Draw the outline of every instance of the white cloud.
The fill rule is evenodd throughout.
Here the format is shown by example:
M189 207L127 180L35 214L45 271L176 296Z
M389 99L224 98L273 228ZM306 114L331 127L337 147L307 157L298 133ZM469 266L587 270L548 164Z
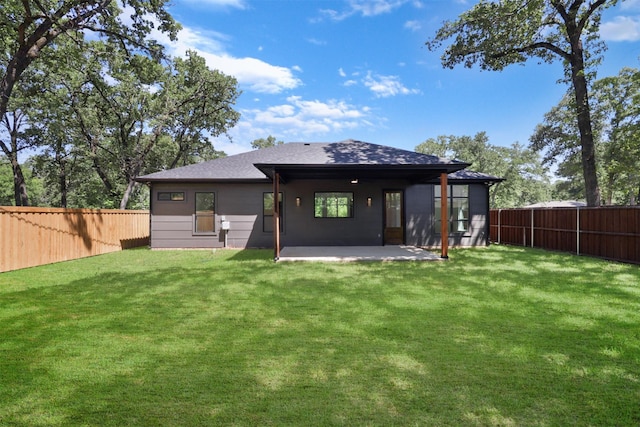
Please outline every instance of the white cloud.
M199 6L206 6L223 8L230 7L243 10L246 9L245 1L241 0L182 0L188 3L195 4Z
M414 32L419 31L422 27L419 21L415 20L413 20L405 22L404 27L404 28Z
M317 100L311 101L305 101L299 96L292 96L287 98L287 100L296 106L302 114L311 118L316 117L327 118L340 120L341 119L350 119L362 117L363 113L342 101L331 100L327 102L322 102Z
M258 59L249 57L242 58L238 58L223 54L213 54L200 51L198 54L204 58L210 68L217 69L228 75L234 76L238 81L241 89L247 89L255 92L262 93L276 94L288 89L292 89L298 87L302 82L294 76L291 69L285 67L272 65Z
M239 123L233 128L229 130L228 135L234 142L230 142L226 135L212 139L216 149L224 151L228 154L235 154L250 150L250 142L258 138L264 138L271 135L286 142L300 141L319 141L326 140L326 135L345 133L344 138L352 137L354 132L379 129L386 123L387 118L375 116L367 105L358 107L341 100L332 99L327 101L313 100L306 100L299 96L289 96L280 104L263 108L245 109L240 111L242 115Z
M359 13L363 16L376 16L381 14L388 13L404 4L408 0L350 0L349 3L352 9L357 13Z
M338 74L342 77L346 77L346 73L344 72L343 68L340 67L338 71Z
M165 34L158 32L154 33L154 38L166 46L169 54L178 57L184 57L187 50L191 50L196 52L205 59L209 67L220 71L237 79L241 89L270 94L280 93L285 90L294 89L303 83L294 75L294 71L300 71L300 67L288 67L273 65L256 58L248 57L238 58L227 53L227 43L231 40L227 35L210 31L204 31L188 27L184 27L179 33L177 41L171 41Z
M337 100L322 101L318 100L306 100L299 96L291 96L286 98L286 103L268 107L264 109L254 109L242 111L241 123L230 132L241 136L245 140L251 141L266 135L271 135L288 140L303 139L311 136L315 138L327 133L372 126L369 107L358 108L343 101Z
M331 9L324 9L319 12L325 17L334 21L341 21L355 15L359 15L363 17L370 17L379 15L389 13L405 4L410 2L417 8L421 8L422 6L421 2L406 0L348 0L348 7L342 11L338 11Z
M618 16L611 21L602 23L600 29L600 34L602 39L610 41L636 41L640 40L640 17Z
M621 10L625 11L632 10L639 10L640 8L640 0L627 0L623 2L620 5Z
M325 41L314 38L308 38L307 41L308 42L311 44L313 44L319 46L323 46L327 44L327 42Z
M391 76L373 75L370 71L363 81L365 86L374 93L377 97L382 98L399 95L407 95L420 93L420 91L416 89L409 89L402 84L398 76Z

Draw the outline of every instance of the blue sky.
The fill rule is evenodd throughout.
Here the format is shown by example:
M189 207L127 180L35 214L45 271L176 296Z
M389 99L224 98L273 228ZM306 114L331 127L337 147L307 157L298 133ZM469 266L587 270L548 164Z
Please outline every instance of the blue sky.
M477 68L442 69L439 52L429 52L424 44L445 20L451 20L472 6L473 2L437 0L178 0L169 10L183 26L177 42L164 41L173 56L183 56L187 49L195 50L206 59L209 66L237 78L242 93L236 106L243 116L238 125L230 131L233 143L225 137L214 140L215 148L233 154L249 150L251 141L271 135L286 142L332 142L351 138L410 150L426 139L440 135L472 135L484 130L493 145L526 144L536 125L542 121L544 113L559 102L567 87L556 82L563 76L561 62L540 65L530 60L525 66L513 65L500 72L482 72ZM609 47L597 77L615 75L624 66L640 68L640 0L628 0L605 12L601 35Z

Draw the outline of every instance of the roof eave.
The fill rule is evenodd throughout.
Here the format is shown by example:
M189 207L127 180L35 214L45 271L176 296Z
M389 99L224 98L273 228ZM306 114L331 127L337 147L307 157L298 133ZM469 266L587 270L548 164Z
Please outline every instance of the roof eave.
M375 178L377 172L395 175L409 179L415 180L415 178L423 176L423 179L429 179L435 174L445 173L449 174L464 169L471 164L466 163L457 163L437 164L398 164L394 165L384 164L290 164L257 163L253 165L272 180L276 171L289 179L301 179L310 178L306 175L315 174L314 178L338 178L342 177L359 178L359 175L365 175L370 178Z
M270 183L271 179L266 177L264 178L150 178L141 177L134 179L138 182L149 184L152 183L173 183L177 182L182 183Z

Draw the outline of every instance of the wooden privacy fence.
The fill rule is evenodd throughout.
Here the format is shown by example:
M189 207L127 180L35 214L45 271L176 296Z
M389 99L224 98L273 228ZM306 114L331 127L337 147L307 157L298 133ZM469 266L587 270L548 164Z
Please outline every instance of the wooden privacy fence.
M113 210L75 209L27 207L0 207L0 272L102 254L149 244L149 211Z
M490 235L493 242L542 248L598 257L613 260L640 264L640 207L611 207L591 208L570 208L502 209L490 210Z

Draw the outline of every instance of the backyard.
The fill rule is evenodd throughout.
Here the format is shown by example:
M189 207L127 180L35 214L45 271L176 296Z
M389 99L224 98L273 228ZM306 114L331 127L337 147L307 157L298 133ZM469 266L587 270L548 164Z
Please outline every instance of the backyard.
M640 425L640 267L533 249L494 245L488 248L451 250L448 262L273 263L271 250L169 251L131 250L0 274L0 425L28 426L157 425L411 425L532 426L603 425L632 426Z

